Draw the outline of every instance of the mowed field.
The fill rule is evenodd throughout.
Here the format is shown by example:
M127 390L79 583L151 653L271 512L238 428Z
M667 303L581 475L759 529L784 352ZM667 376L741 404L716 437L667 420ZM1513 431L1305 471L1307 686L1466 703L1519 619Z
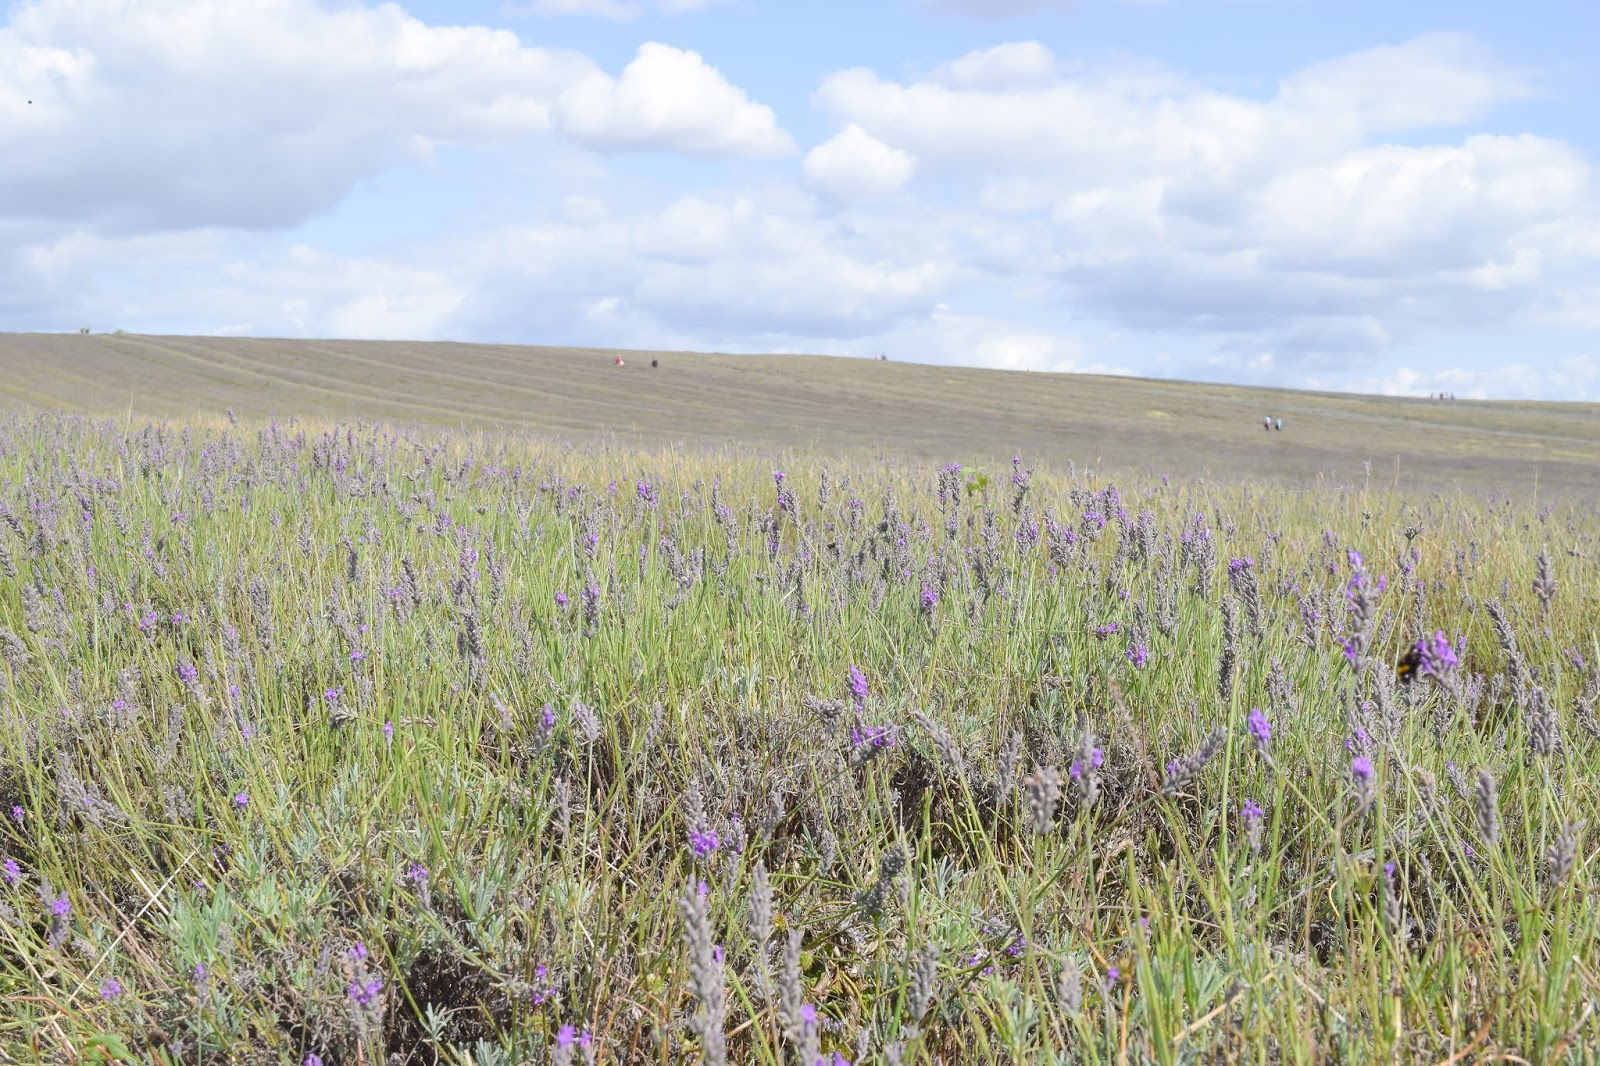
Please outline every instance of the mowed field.
M913 458L983 460L1021 452L1050 466L1267 481L1293 485L1372 483L1406 490L1487 489L1517 494L1580 494L1600 490L1600 405L1399 399L1096 376L983 370L821 356L627 352L622 369L613 365L614 352L596 349L446 343L204 338L113 335L0 334L0 399L103 414L184 418L222 414L373 419L459 428L514 429L584 441L606 433L631 444L683 443L777 451L800 449L863 455L886 452ZM1263 433L1263 414L1283 418L1284 432Z

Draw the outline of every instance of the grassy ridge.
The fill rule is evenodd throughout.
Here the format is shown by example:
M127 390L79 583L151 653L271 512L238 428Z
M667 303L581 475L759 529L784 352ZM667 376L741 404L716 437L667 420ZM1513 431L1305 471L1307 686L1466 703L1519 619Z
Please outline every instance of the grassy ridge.
M460 428L522 429L581 440L605 433L647 446L677 441L766 449L993 460L1020 450L1065 469L1070 462L1111 473L1152 472L1300 485L1381 483L1412 491L1467 487L1519 492L1591 493L1600 490L1600 422L1595 405L1437 402L1088 376L993 371L812 356L750 356L629 352L625 368L613 367L611 351L430 343L0 334L0 396L92 413L185 418L199 412L379 420ZM1282 417L1285 433L1262 433L1262 415Z
M1358 490L1307 493L1171 479L1075 477L1002 461L974 467L800 455L783 468L733 455L352 428L126 426L27 412L0 432L0 860L1 1048L67 1061L100 1043L169 1062L679 1062L995 1062L1395 1061L1516 1055L1529 1061L1580 1061L1600 1036L1591 835L1579 822L1597 801L1600 681L1593 508ZM1461 652L1459 665L1402 686L1389 664L1436 630Z

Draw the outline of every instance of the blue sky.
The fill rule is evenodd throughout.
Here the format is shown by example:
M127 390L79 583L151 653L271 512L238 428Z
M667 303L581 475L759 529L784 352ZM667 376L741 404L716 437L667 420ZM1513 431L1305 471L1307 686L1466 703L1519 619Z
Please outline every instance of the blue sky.
M324 0L31 0L10 5L0 26L0 328L415 338L736 351L805 351L1035 370L1105 372L1361 391L1600 400L1600 76L1588 50L1600 36L1600 5L1256 0L890 0L857 4L755 0Z

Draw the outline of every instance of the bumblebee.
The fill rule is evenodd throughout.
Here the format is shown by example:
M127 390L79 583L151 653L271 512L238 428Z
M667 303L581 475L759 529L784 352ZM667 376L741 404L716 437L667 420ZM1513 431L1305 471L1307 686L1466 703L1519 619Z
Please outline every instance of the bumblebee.
M1417 678L1422 662L1421 650L1413 645L1407 652L1396 664L1395 668L1397 680L1403 684L1409 684Z

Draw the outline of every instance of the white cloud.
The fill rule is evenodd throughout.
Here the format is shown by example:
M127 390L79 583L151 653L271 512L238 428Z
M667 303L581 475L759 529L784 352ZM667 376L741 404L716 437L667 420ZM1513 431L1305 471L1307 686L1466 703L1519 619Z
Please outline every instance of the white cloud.
M1018 242L1019 262L1057 282L1056 298L1074 309L1138 328L1210 333L1238 353L1274 352L1282 366L1318 352L1365 352L1407 342L1430 331L1471 322L1490 329L1560 314L1572 322L1585 288L1600 279L1600 198L1591 164L1564 142L1534 136L1476 134L1432 144L1387 142L1395 133L1453 129L1529 92L1527 76L1496 63L1478 44L1457 35L1434 34L1310 66L1286 78L1273 97L1261 100L1221 92L1147 64L1061 69L1047 51L1028 43L971 53L910 82L893 82L862 68L826 77L814 98L821 109L887 147L915 154L922 172L974 188L981 209L1019 222L1044 214L1055 229L1055 261ZM1006 272L991 254L985 269Z
M794 152L793 140L779 127L772 108L750 101L742 90L730 84L697 53L647 41L617 79L596 70L565 91L555 105L555 119L562 131L587 146L606 151L675 151L708 156L783 156Z
M1428 33L1400 45L1376 47L1308 66L1282 82L1277 103L1284 110L1332 132L1349 129L1357 135L1450 127L1473 119L1495 104L1531 95L1532 87L1526 74L1500 62L1479 42L1459 34Z
M966 54L933 72L929 79L954 88L997 89L1001 90L1033 87L1047 82L1055 72L1055 57L1048 47L1035 40L1003 44Z
M916 158L906 151L888 146L866 133L858 126L851 124L834 137L812 149L804 158L803 173L812 185L841 200L863 200L893 192L904 186L914 174Z
M437 147L513 149L556 133L552 110L574 140L592 149L679 151L704 155L782 155L794 150L770 108L751 102L695 54L648 43L616 80L579 53L525 46L509 31L425 25L394 5L324 4L309 0L36 0L14 9L0 31L0 215L124 233L215 226L267 229L289 226L333 209L358 183L400 163L426 166Z
M1382 395L1419 396L1448 391L1460 399L1538 399L1582 402L1600 399L1600 356L1580 354L1533 361L1518 361L1487 368L1453 367L1440 369L1403 365L1381 374L1334 378L1319 375L1307 387L1329 387Z
M548 132L550 102L594 68L588 59L573 53L523 46L512 33L479 27L431 27L393 5L328 7L308 0L37 0L14 9L0 39L0 211L20 217L61 219L127 229L205 226L278 227L331 208L360 180L402 160L425 160L435 144L497 145Z

